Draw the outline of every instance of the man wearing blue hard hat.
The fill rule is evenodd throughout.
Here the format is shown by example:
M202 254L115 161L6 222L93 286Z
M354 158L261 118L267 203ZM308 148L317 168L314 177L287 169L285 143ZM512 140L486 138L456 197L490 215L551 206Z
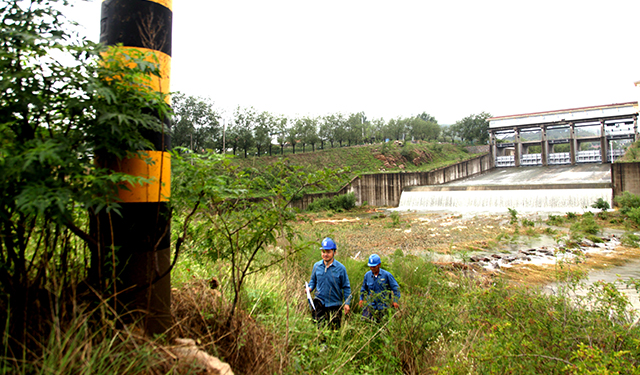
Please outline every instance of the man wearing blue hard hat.
M315 297L312 302L313 312L314 319L321 325L328 321L331 327L335 329L340 327L342 310L347 314L350 312L350 307L351 291L350 284L346 269L343 265L334 258L337 250L337 246L331 238L327 237L322 241L320 250L322 259L314 264L308 285L307 294L315 290Z
M366 301L367 305L361 314L366 318L373 319L380 322L382 313L387 307L389 300L394 308L399 308L398 302L400 298L399 285L391 273L381 268L381 260L380 256L376 254L372 254L368 259L368 265L370 270L365 274L360 293L360 297L359 306L362 307Z

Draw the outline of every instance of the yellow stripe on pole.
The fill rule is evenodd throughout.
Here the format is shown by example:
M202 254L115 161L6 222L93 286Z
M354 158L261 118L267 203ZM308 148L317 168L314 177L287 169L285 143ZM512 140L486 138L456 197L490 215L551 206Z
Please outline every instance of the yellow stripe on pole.
M172 0L149 0L149 1L162 5L171 10L172 10Z
M134 176L149 178L153 180L152 182L140 185L135 185L127 184L128 190L124 189L119 189L119 198L123 202L127 203L148 202L165 202L169 200L171 188L171 156L168 152L154 151L141 151L139 155L120 160L111 168L113 171L125 173Z
M135 63L127 56L128 54L127 50L136 51L146 55L144 60L149 62L158 64L159 76L148 76L148 81L144 85L148 85L148 89L166 94L170 93L171 56L159 51L151 49L138 47L124 47L109 47L112 48L117 48L123 53L115 56L118 61L121 61L122 65L126 65L130 68L134 68ZM170 96L166 95L165 100L170 105ZM107 53L103 53L105 56Z

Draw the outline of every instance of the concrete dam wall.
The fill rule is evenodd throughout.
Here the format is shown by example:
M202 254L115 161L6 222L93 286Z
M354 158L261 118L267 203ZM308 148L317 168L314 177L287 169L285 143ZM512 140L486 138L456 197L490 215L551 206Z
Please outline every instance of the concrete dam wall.
M437 190L445 191L466 190L513 190L517 187L530 190L543 189L585 189L590 188L609 189L611 201L626 191L640 196L640 163L614 163L604 167L610 170L610 176L605 176L608 181L602 180L602 171L593 172L594 165L568 166L559 166L547 168L548 181L538 187L532 182L539 179L538 175L544 171L544 167L495 168L489 153L475 158L449 166L426 172L390 173L369 174L356 177L337 192L328 193L308 194L301 199L292 203L292 207L304 209L314 200L354 192L356 199L356 204L361 205L366 202L369 206L390 207L398 207L402 191ZM482 179L458 182L454 186L438 187L432 185L440 185L484 174L491 171L494 181L477 186L473 186L474 181L480 183ZM517 175L516 184L508 179L511 174ZM564 181L561 176L572 175L572 181ZM548 171L558 170L557 177ZM564 169L571 170L571 174L563 173ZM501 187L486 187L493 184Z
M304 209L314 200L324 197L329 197L354 192L356 199L356 204L361 205L366 202L369 206L378 206L397 207L404 188L409 186L436 185L447 183L487 172L494 168L494 161L488 153L453 165L426 172L411 172L368 174L356 177L336 193L307 194L301 199L292 203L291 206L295 208Z
M640 195L640 163L636 162L629 163L615 163L611 164L611 179L614 199L625 191L636 195Z

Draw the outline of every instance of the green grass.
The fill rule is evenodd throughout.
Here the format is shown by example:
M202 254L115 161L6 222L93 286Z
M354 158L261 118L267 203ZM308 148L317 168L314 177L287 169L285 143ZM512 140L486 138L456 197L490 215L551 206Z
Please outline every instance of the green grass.
M304 153L284 154L290 164L302 167L306 171L312 172L326 168L334 169L341 168L348 168L349 172L345 178L345 182L361 174L408 171L427 171L456 163L477 156L470 154L461 146L450 144L442 144L429 142L407 143L402 146L390 143L345 147L327 148L323 150L309 151ZM253 167L259 169L282 158L281 156L265 156L245 158L238 156L233 159L233 162L242 167ZM384 161L388 161L386 167Z
M353 293L352 311L339 331L319 331L310 319L310 314L301 286L308 279L311 265L320 258L317 248L311 247L288 260L288 264L255 276L247 286L242 306L255 322L271 333L269 350L278 353L260 366L282 374L334 373L483 374L487 373L550 374L582 373L599 368L614 368L623 364L629 373L635 373L640 362L640 329L632 325L626 310L627 302L610 283L592 285L588 297L570 302L567 294L552 296L529 287L514 285L499 278L480 278L464 271L438 267L425 257L405 255L400 251L383 259L383 268L392 272L400 283L402 295L399 310L392 310L382 324L373 324L360 318L361 312L356 303L363 276L368 269L364 257L355 260L339 250L336 258L347 267ZM231 364L236 373L266 373L245 364ZM247 330L245 340L250 343L252 331ZM240 347L238 357L246 356ZM222 358L232 363L234 358Z

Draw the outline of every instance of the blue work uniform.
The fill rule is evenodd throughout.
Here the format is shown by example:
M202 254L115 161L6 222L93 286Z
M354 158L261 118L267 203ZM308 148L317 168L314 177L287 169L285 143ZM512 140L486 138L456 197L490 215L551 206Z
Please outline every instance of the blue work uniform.
M329 267L325 267L324 261L322 260L315 263L312 269L311 278L308 285L312 292L315 288L315 298L319 299L326 308L341 306L344 300L346 305L350 305L351 293L351 289L349 280L346 269L341 263L334 259L332 263Z
M400 299L399 285L391 273L381 268L377 277L373 275L373 271L369 271L365 274L360 293L360 300L364 300L366 298L369 307L376 310L382 310L388 307L384 301L388 301L392 296L395 303Z

